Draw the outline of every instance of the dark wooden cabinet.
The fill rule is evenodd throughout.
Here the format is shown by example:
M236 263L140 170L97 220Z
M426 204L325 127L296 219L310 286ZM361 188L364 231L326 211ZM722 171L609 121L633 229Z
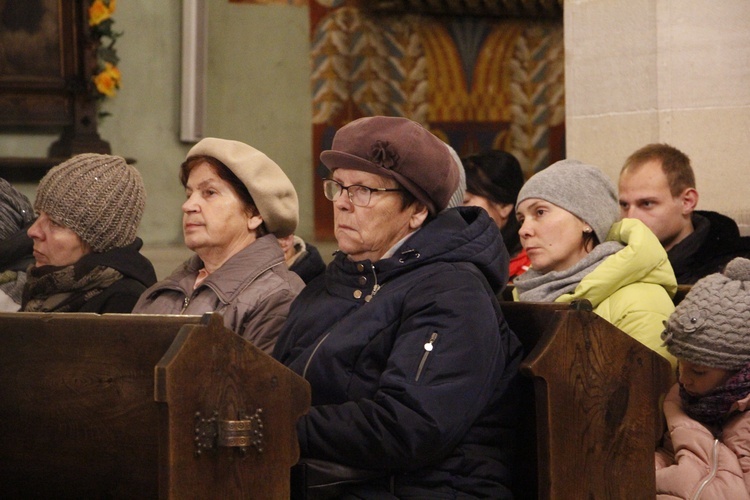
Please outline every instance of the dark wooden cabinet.
M36 175L41 176L48 168L73 155L84 152L110 153L110 145L100 138L97 129L97 95L93 82L93 76L97 70L97 53L98 41L93 35L87 18L91 0L1 0L0 5L0 133L16 134L60 131L59 139L51 144L46 158L16 158L0 157L0 176L9 177Z

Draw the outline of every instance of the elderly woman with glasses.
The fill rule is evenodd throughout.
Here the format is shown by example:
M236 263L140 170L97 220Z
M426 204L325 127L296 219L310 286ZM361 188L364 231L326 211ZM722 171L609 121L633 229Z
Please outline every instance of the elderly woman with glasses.
M214 311L222 314L227 327L270 354L293 300L304 285L301 279L287 268L283 251L277 239L294 233L298 220L298 199L292 183L277 164L262 152L242 142L215 138L204 138L192 148L180 168L180 180L185 188L186 200L182 205L184 242L195 254L165 279L157 283L142 294L133 312L145 314L201 314Z
M323 188L334 209L334 230L339 250L326 270L325 278L312 281L294 301L273 356L308 380L312 390L312 408L297 424L302 459L336 463L337 469L361 473L369 478L336 492L364 498L457 497L510 498L512 447L515 435L517 375L521 352L519 342L504 320L494 295L507 284L508 256L498 229L484 210L472 206L444 210L459 183L459 171L445 144L417 123L404 118L382 117L361 118L338 130L330 150L320 155L330 174Z

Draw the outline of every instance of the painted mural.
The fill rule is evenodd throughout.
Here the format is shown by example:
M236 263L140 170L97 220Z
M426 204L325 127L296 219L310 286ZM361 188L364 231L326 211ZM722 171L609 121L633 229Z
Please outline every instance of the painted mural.
M317 160L321 151L329 148L336 130L356 118L377 115L403 116L420 122L450 145L462 156L490 149L505 149L518 158L527 176L564 157L564 60L562 19L541 15L561 11L562 2L550 0L545 10L536 2L521 1L508 3L518 12L538 10L537 16L504 18L494 15L427 15L406 10L394 13L362 8L376 4L361 0L230 0L238 3L308 5L310 13L311 83L313 106L313 147L316 239L332 239L332 207L322 194L322 177L327 173ZM463 3L446 1L441 4L448 13L460 13ZM483 11L495 13L485 6Z
M306 6L310 0L229 0L230 3L237 3L252 4L265 5L276 4L294 6Z
M311 54L313 114L313 157L317 159L321 151L329 147L336 130L353 119L375 115L405 116L423 124L455 149L461 156L489 149L505 149L518 158L527 176L564 156L564 70L562 21L505 20L494 17L460 16L430 16L414 14L377 14L360 10L355 2L311 0ZM332 218L331 205L322 195L319 178L326 170L316 165L316 238L331 238Z

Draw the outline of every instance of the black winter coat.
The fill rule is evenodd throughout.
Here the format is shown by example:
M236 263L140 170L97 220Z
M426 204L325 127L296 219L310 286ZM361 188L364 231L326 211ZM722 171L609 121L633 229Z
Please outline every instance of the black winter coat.
M33 240L27 235L27 231L33 222L30 222L24 227L6 239L0 242L0 272L8 270L25 272L29 265L34 264L33 249Z
M675 273L678 284L693 284L701 278L710 274L721 272L726 264L735 257L741 257L750 258L750 237L741 237L736 223L730 218L717 212L705 211L695 211L692 217L694 232L668 251L668 256Z
M116 248L104 253L94 253L84 256L77 265L83 265L90 269L98 265L110 267L122 273L123 278L113 284L101 293L86 302L79 312L113 313L130 313L141 295L145 290L156 282L157 278L152 263L144 256L139 251L143 243L139 237L134 242L124 247Z
M509 498L510 466L518 414L517 373L522 354L518 339L505 322L495 296L507 283L508 256L496 225L483 210L471 206L444 212L409 238L392 257L375 262L353 262L339 252L324 275L311 282L295 300L273 355L311 383L313 408L297 424L302 456L334 461L355 467L381 470L388 477L382 488L398 497L453 498L460 497ZM365 486L370 493L378 492L378 485Z

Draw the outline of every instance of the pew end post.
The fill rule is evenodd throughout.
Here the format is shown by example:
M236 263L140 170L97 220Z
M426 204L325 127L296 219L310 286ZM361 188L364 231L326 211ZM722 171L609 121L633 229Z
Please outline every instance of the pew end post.
M526 355L521 365L521 372L533 383L533 393L526 401L527 408L536 416L525 424L521 435L530 435L535 443L526 442L519 461L532 461L521 469L517 494L518 498L560 499L603 498L653 499L655 494L654 453L656 443L663 431L660 402L674 381L671 366L667 360L596 315L584 305L505 302L500 304L510 325L524 345Z

